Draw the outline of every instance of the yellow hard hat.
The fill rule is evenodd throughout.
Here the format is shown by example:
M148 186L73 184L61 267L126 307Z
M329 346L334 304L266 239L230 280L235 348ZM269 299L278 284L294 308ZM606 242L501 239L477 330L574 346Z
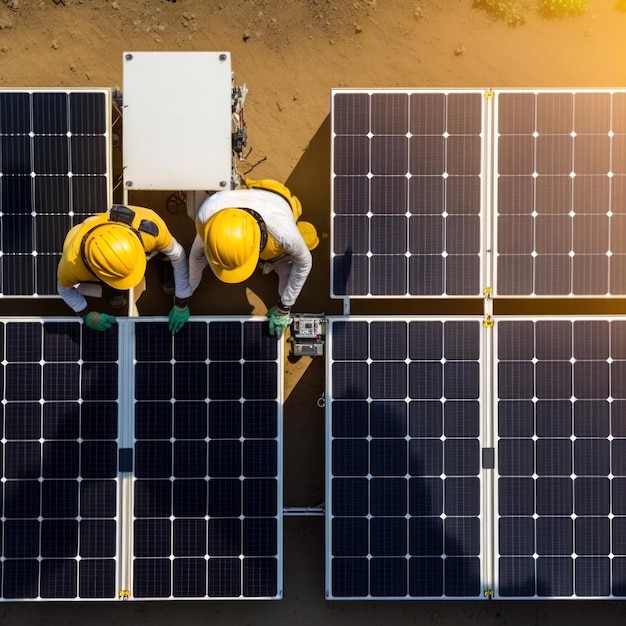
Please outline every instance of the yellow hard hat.
M304 240L309 250L315 249L319 244L319 239L317 231L315 227L312 223L304 221L299 221L297 224L298 229Z
M97 278L116 289L124 290L137 286L146 272L146 256L144 247L138 236L127 227L119 224L107 222L92 229L85 238L83 251L90 270L95 274Z
M227 208L217 212L207 221L204 231L205 252L211 268L218 279L226 283L239 283L249 278L256 268L259 258L261 238L261 230L254 216L242 209L236 208Z

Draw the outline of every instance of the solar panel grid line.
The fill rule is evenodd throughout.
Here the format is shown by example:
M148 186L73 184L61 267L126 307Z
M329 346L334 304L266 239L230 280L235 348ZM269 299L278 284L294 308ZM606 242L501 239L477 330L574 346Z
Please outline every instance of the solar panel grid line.
M496 507L498 512L496 532L498 597L513 599L580 598L622 598L626 593L624 582L624 508L621 504L623 491L624 383L626 319L617 317L588 317L515 318L497 321L494 360L497 365L498 384L496 388L498 441Z
M269 335L265 318L194 318L174 337L167 328L167 319L145 318L135 324L135 503L133 521L133 568L132 597L146 599L274 599L282 597L282 406L282 345Z
M5 296L31 296L56 297L56 271L66 233L87 215L108 210L112 192L109 188L111 165L110 130L111 124L111 95L109 89L83 90L30 89L17 91L2 89L0 93L0 217L0 295Z
M482 131L483 93L466 90L447 92L387 90L333 90L331 101L333 132L332 154L331 233L332 260L331 297L392 297L479 296L483 269L482 250L481 204L484 149Z
M624 250L622 231L626 163L624 119L626 115L626 93L622 90L592 89L586 90L497 90L494 104L497 123L494 152L494 191L496 211L495 223L497 252L494 287L500 297L528 296L535 297L606 297L624 294L623 280Z
M116 502L117 460L117 431L116 388L101 384L90 367L93 361L112 359L110 347L101 350L102 340L93 341L91 334L76 318L48 320L11 318L1 321L3 386L2 415L2 450L4 460L2 478L2 551L0 558L2 574L1 600L102 600L116 597L116 570L117 548L115 538L118 513ZM112 332L108 341L117 350L117 334ZM115 380L115 373L109 369L109 375Z
M479 368L481 357L481 321L474 319L435 320L350 317L329 318L327 340L327 437L326 594L328 599L407 599L480 597L483 563L480 531L482 479L479 456L481 384Z

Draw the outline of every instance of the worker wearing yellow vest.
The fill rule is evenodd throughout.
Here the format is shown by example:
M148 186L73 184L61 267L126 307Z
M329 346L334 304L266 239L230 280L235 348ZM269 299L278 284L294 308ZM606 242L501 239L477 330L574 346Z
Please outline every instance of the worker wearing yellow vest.
M302 212L301 203L285 186L275 181L245 179L243 186L238 189L218 192L207 198L198 209L195 222L197 235L193 243L189 257L189 280L192 292L198 287L203 270L208 264L218 279L226 283L239 283L248 279L261 262L264 274L274 270L279 278L278 290L280 301L267 312L271 334L280 337L291 320L290 311L302 289L312 267L311 249L315 248L319 242L316 230L312 224L298 220Z
M85 298L77 288L78 284L93 282L103 283L110 296L109 302L113 308L123 308L126 304L125 291L139 285L145 274L148 254L160 253L169 259L173 272L174 292L174 305L169 314L169 327L172 332L178 332L189 318L189 309L187 301L191 294L188 279L187 257L183 248L171 234L162 218L152 210L143 207L115 205L110 212L97 214L88 218L70 230L65 239L62 256L57 269L57 290L68 306L84 319L87 326L95 330L107 330L117 321L114 316L91 311ZM173 289L164 282L163 291L171 294Z

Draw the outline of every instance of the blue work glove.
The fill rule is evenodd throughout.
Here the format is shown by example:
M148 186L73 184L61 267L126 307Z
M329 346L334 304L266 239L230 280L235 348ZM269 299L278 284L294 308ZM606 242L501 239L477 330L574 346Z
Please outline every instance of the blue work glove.
M291 323L291 317L288 311L281 311L275 306L268 310L267 315L269 319L269 329L270 335L280 338L285 330Z
M180 331L188 320L190 315L190 311L188 306L182 307L174 306L169 313L169 329L172 333L176 333Z
M90 312L83 318L86 325L91 329L98 331L104 331L110 329L117 321L116 317L104 313Z

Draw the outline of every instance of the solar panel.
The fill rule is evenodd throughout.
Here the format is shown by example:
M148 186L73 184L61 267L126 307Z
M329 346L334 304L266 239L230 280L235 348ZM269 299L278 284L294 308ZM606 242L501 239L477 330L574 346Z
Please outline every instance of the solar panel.
M482 325L479 319L401 319L329 318L327 329L327 446L326 571L327 599L479 598L482 593L481 569L483 557L481 526L480 434Z
M333 90L332 95L332 210L331 296L336 297L390 297L478 296L481 292L482 258L481 212L482 208L483 145L482 124L484 96L482 91Z
M3 600L92 599L117 598L117 542L118 518L117 495L117 330L104 334L89 330L76 319L69 321L0 321L0 346L3 372L2 431L2 578L1 596Z
M626 210L626 93L607 90L581 91L538 91L495 92L496 134L495 138L496 258L496 291L499 296L595 296L622 295L626 293L626 245L623 233Z
M626 596L626 509L624 505L626 466L624 462L625 422L626 321L622 319L577 318L500 320L496 322L497 354L497 475L497 587L499 596L509 598L578 598Z
M111 107L109 90L40 90L0 91L0 294L7 296L56 295L56 272L65 236L71 228L90 214L106 211L110 206L110 128Z
M280 598L282 594L282 371L282 347L267 331L267 321L231 318L189 322L179 334L172 336L165 319L123 319L107 333L92 331L75 318L0 320L1 384L3 392L0 415L2 431L1 600L229 598Z
M266 321L214 320L190 322L175 336L168 329L167 322L136 322L135 327L134 409L135 423L135 468L133 594L135 598L253 599L278 598L282 595L281 553L282 513L281 461L282 445L281 409L282 355L276 340L268 334Z

